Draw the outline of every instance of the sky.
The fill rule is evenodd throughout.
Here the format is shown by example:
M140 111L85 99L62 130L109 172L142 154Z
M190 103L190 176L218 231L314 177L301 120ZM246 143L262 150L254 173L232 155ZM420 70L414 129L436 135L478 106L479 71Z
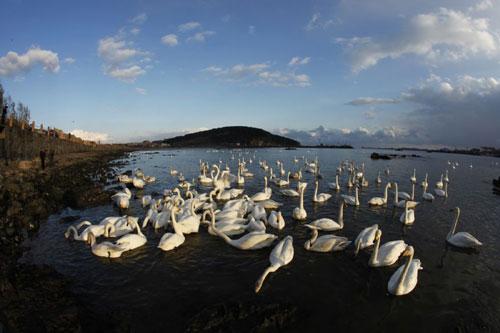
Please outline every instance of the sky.
M227 1L221 0L121 1L41 1L3 0L0 26L0 82L8 94L30 107L32 120L68 131L84 138L106 142L123 142L164 138L193 131L231 125L255 126L296 139L305 144L352 144L356 146L439 145L461 147L500 146L500 0L452 1L359 0L341 1Z

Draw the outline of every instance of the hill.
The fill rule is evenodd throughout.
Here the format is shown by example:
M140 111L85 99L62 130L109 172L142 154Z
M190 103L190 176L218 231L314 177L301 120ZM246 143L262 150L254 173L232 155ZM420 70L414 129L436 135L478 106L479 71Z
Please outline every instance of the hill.
M224 127L193 133L153 142L153 146L186 147L239 147L243 148L254 147L295 147L300 146L300 142L281 136L272 134L264 130L251 127L235 126Z

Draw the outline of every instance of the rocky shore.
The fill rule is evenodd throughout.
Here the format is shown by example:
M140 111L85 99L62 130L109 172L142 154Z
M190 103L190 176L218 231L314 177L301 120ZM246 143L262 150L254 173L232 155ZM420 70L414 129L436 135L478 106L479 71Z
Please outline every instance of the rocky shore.
M56 157L53 164L43 171L36 162L27 162L14 166L0 168L0 331L19 332L31 331L70 332L82 330L82 317L80 307L76 299L68 290L69 281L49 267L43 267L21 264L18 261L24 250L22 242L36 233L41 223L47 220L48 216L66 207L80 208L109 203L109 193L103 192L103 185L114 176L112 166L109 162L124 155L126 150L112 150L70 154Z

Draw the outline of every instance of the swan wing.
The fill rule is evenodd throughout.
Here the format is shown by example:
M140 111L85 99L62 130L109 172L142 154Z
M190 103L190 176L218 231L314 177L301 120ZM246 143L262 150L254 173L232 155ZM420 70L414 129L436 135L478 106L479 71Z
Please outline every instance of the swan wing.
M482 243L472 235L470 233L466 232L458 232L448 238L448 242L453 245L458 247L467 248L472 248L477 247L482 245Z
M393 264L397 261L401 254L405 249L407 245L403 240L397 240L395 241L391 241L384 244L379 248L378 261L384 265L388 266Z
M391 294L399 296L408 294L416 287L418 280L418 271L422 269L420 259L413 259L411 263L406 276L399 286L400 279L405 267L405 264L400 266L394 273L391 277L388 283L388 290Z
M287 236L278 243L272 250L269 258L271 265L276 266L282 266L286 265L291 262L294 256L293 238L291 236Z

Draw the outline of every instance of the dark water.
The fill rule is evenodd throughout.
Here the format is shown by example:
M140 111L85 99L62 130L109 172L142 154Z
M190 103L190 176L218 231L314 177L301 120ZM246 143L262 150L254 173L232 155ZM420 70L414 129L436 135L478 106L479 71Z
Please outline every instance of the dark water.
M255 151L256 159L248 168L257 176L252 180L246 179L246 193L252 194L262 189L264 172L258 166L258 159L268 160L275 168L276 159L283 160L287 169L297 169L292 160L294 156L318 157L322 167L321 191L333 193L334 197L325 205L313 206L311 200L314 188L311 174L304 174L309 185L304 199L309 221L322 217L337 217L340 195L329 191L326 183L334 180L335 170L341 160L350 159L366 165L366 173L371 185L360 192L361 207L345 209L345 229L335 233L353 240L362 228L378 222L383 232L382 243L401 238L415 247L415 257L423 261L417 288L409 295L402 297L389 296L386 284L397 266L372 269L367 264L370 253L364 252L354 258L352 247L332 254L322 254L304 251L303 244L310 237L307 229L291 218L292 209L298 205L298 199L281 196L273 185L273 199L282 203L286 226L282 231L267 229L281 237L289 234L294 236L295 256L291 263L270 276L257 296L253 290L254 283L267 266L270 248L257 251L241 251L208 234L205 227L200 227L200 234L186 235L186 241L180 248L166 253L156 248L163 233L146 229L148 244L113 261L95 257L83 242L68 241L62 236L68 225L59 223L59 215L52 216L29 245L31 249L22 260L52 266L73 281L73 289L86 307L97 313L111 313L129 323L134 331L184 330L198 318L203 325L205 317L226 304L226 310L236 305L240 318L262 315L257 308L262 307L272 316L277 311L291 324L287 328L294 331L339 329L381 331L416 331L427 330L500 331L500 196L492 194L491 180L500 176L499 159L443 154L423 154L423 158L402 159L387 161L371 161L367 150L305 150L288 151L274 149ZM367 207L368 198L382 195L383 186L376 186L374 180L380 169L384 180L399 181L401 190L411 192L409 179L415 167L419 185L427 171L431 189L447 167L450 173L449 198L438 198L432 203L424 202L416 209L416 223L410 227L403 227L399 221L402 209ZM125 169L142 168L146 174L157 176L157 182L148 186L142 193L160 192L177 182L168 172L172 166L183 172L188 180L197 176L199 158L213 163L228 159L234 173L236 160L230 160L231 152L208 152L204 149L132 154ZM449 209L459 205L462 213L458 230L469 231L485 244L479 251L471 252L446 247L445 239L454 218ZM119 213L110 205L75 212L82 218L96 222L105 217ZM144 212L136 199L128 213L142 218ZM447 164L448 159L461 164L454 170ZM233 324L237 331L245 331L252 327ZM421 198L421 186L416 186L416 197ZM382 171L390 167L390 176L386 177ZM342 185L346 183L344 173L341 178ZM340 193L346 193L347 187L343 186Z

